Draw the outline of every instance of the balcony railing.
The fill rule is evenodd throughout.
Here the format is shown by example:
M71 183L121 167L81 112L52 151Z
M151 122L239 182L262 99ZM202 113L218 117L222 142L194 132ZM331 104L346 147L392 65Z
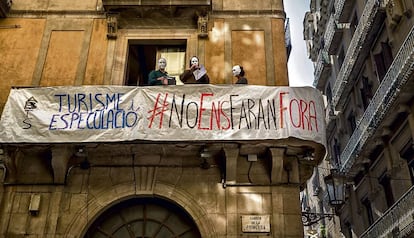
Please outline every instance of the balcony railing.
M133 6L140 5L144 6L169 5L174 6L181 5L185 5L200 6L205 5L210 6L211 4L211 0L190 0L192 1L184 0L156 0L158 1L150 0L104 0L102 1L104 5L123 6Z
M338 0L336 1L335 2L335 6L334 4L335 10L335 19L337 19L341 16L344 9L345 1L347 0Z
M335 22L336 20L335 15L331 15L331 16L328 22L324 36L325 42L325 47L329 52L329 50L331 47L332 41L334 37L335 31Z
M317 88L320 83L321 79L326 77L325 73L327 72L326 70L331 67L330 64L330 59L327 51L325 50L327 49L322 49L319 53L317 60L317 62L314 73L315 80L313 85Z
M329 63L330 65L329 55L334 54L340 41L342 41L342 34L343 30L347 28L349 24L338 23L335 17L335 15L331 15L327 24L323 39L324 41L323 48L319 54L317 61L317 65L315 69L314 75L315 79L313 85L317 88L320 83L324 79L322 73L325 68L323 66ZM322 53L322 58L321 56Z
M336 18L339 23L343 23L348 21L351 14L352 14L353 10L353 5L354 5L356 1L342 0L338 0L340 1L335 1L335 8L336 12L335 14Z
M164 12L169 12L169 14L178 14L177 7L188 10L190 10L196 14L197 11L198 15L205 15L207 11L210 11L212 7L212 0L154 0L102 0L103 7L107 11L116 11L114 12L125 11L127 8L129 11L138 10L140 13L139 17L142 18L148 16L148 15L152 17L152 12L160 10ZM180 13L179 16L188 14L186 13Z
M351 168L356 158L368 140L379 126L387 113L389 112L391 106L399 95L401 90L408 80L414 69L414 27L413 27L406 38L390 67L384 78L363 115L341 155L341 160L342 164L341 171L346 172Z
M322 56L322 52L329 48L331 44L334 32L334 17L332 14L328 22L324 35L324 47L320 51L317 59L317 63L314 72L314 79L313 86L318 87L319 83L321 80L321 75L323 70L324 64L323 63L324 58Z
M361 235L361 238L378 237L376 238L386 237L390 237L390 236L396 228L398 228L399 236L397 237L405 237L407 233L412 231L413 227L414 217L414 186L412 186L394 205L390 208L373 224Z
M342 96L345 90L346 86L359 55L362 47L366 41L368 33L370 32L376 15L380 8L380 1L376 0L369 0L366 4L359 23L352 39L343 63L333 88L333 99L332 101L335 108L337 108L338 104L342 103L346 100Z

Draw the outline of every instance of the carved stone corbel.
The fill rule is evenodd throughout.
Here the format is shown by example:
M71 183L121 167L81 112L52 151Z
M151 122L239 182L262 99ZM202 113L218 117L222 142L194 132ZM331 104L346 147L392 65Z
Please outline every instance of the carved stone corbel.
M5 148L2 155L0 155L2 158L7 169L6 180L10 182L14 182L17 181L17 164L19 160L23 157L24 157L24 153L18 148L12 148L14 149L9 148Z
M271 170L271 176L270 174L271 179L271 183L280 183L284 182L283 176L285 171L284 170L284 161L286 160L285 155L286 148L269 148L269 149L271 156L272 161Z
M118 28L118 15L120 14L114 13L108 13L106 14L107 22L107 38L110 39L115 39L117 38Z
M237 175L237 162L239 154L239 148L234 146L225 145L223 148L225 159L226 164L225 179L227 184L234 184L238 181L236 181Z
M208 36L208 15L200 15L199 14L197 23L198 27L198 37L201 38L207 38Z
M67 145L56 145L51 148L52 156L51 164L53 169L53 175L54 183L58 183L61 184L65 182L65 178L68 167L68 163L70 158L74 155L74 150L73 146Z

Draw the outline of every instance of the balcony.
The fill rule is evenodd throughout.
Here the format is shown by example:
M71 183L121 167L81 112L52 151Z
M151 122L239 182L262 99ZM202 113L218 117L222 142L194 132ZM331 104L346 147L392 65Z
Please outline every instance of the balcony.
M0 121L0 164L4 161L8 174L8 182L33 183L33 176L21 176L18 171L25 158L42 163L46 160L40 158L52 158L51 163L41 168L53 167L53 174L35 182L46 184L53 183L65 184L66 172L69 167L72 156L77 157L81 166L88 167L91 163L82 160L88 156L99 161L100 155L111 154L121 161L130 158L132 152L137 157L147 157L150 162L153 155L168 157L207 158L212 161L221 160L223 153L228 149L251 158L263 156L271 162L273 171L269 176L273 182L280 181L281 177L279 170L295 155L299 164L305 164L298 179L287 181L304 184L312 174L312 166L317 166L324 157L326 145L323 98L319 91L310 87L277 87L248 85L241 87L230 85L197 85L150 86L146 87L108 85L104 86L74 86L19 88L13 88L10 93ZM236 179L230 173L225 172L228 181ZM287 159L281 163L280 156ZM20 110L15 111L16 102ZM38 106L42 104L50 107Z
M117 16L119 28L127 27L132 28L164 27L162 28L171 27L175 27L179 26L185 28L193 28L197 26L197 17L205 17L212 8L211 0L160 0L156 1L152 0L102 0L103 7L106 12L115 13Z
M348 172L353 165L356 158L366 144L369 139L373 137L374 133L383 121L387 114L391 114L392 106L405 90L413 90L408 86L409 78L411 77L414 70L414 27L413 27L401 47L384 78L363 115L341 155L341 171Z
M0 0L0 18L4 18L7 17L7 13L9 12L12 2L11 0Z
M325 83L331 71L331 66L330 59L328 53L325 49L322 49L319 53L317 60L317 64L315 68L314 75L315 79L313 85L317 88L323 87L321 86L326 84Z
M328 52L328 53L332 55L337 53L338 46L339 46L342 40L344 29L345 29L349 28L349 24L345 23L338 23L333 14L330 18L325 34L325 46Z
M127 9L131 10L134 9L139 13L137 16L143 17L143 13L149 14L152 12L159 10L163 12L167 10L174 15L181 14L181 17L185 15L182 11L186 12L190 10L195 13L196 12L204 13L209 10L211 10L212 5L211 0L160 0L156 1L152 0L104 0L102 1L105 11L124 11Z
M333 89L333 105L337 110L341 110L346 102L348 94L352 87L347 87L347 85L352 85L352 83L347 83L353 81L356 77L362 66L365 59L369 53L369 47L375 38L377 30L381 24L379 24L385 16L385 11L384 4L387 0L378 1L376 0L369 0L366 4L358 25L355 31L349 47L346 54L344 61L336 79Z
M335 124L336 123L334 123L337 117L338 112L336 112L332 106L331 102L329 101L328 100L328 104L326 108L326 112L325 116L326 126L327 135L331 135L333 130L334 130Z
M414 228L414 186L412 186L406 193L373 224L361 235L361 238L376 237L394 237L395 233L398 232L398 237L405 237L413 232Z
M103 4L105 7L112 6L120 7L137 6L211 6L211 0L158 0L156 1L152 0L102 0Z
M356 1L354 0L338 0L340 1L335 1L335 15L337 20L341 23L348 22L349 20L349 18L353 11L353 6Z

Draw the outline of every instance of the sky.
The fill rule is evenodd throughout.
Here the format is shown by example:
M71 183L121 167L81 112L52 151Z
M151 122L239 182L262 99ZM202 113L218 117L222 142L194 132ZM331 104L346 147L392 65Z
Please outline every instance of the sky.
M292 49L288 63L288 68L289 80L290 86L312 86L313 80L314 80L313 73L313 66L312 61L308 58L307 53L305 41L303 39L303 22L304 16L306 11L309 11L310 7L310 0L284 0L284 5L285 11L290 22L290 28L292 44Z

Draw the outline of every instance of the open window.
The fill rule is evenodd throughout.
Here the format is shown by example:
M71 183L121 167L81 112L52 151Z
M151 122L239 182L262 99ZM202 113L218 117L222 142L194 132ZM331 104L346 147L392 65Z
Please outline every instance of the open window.
M156 70L158 66L157 62L160 57L166 58L167 62L166 70L170 76L175 77L177 84L182 84L178 76L185 70L186 54L186 40L175 39L173 40L156 40L152 39L150 40L130 40L128 46L127 63L125 84L129 86L144 86L148 85L148 75L152 70Z

